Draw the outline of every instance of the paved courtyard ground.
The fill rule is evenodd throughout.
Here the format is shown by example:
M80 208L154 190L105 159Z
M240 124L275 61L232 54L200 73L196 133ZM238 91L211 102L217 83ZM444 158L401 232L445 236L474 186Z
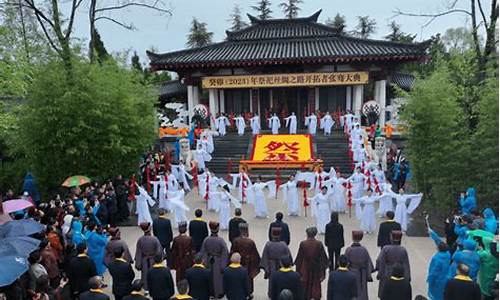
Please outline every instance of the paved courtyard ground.
M427 273L428 264L435 251L434 243L428 238L422 237L412 237L404 236L403 240L403 244L408 251L410 257L413 293L414 297L420 294L426 296L427 285L425 281ZM253 206L246 204L243 207L243 217L250 225L250 237L255 241L260 252L261 252L268 238L268 229L269 223L273 221L275 212L280 211L286 212L285 204L278 199L268 199L269 219L258 219L254 217ZM298 250L299 242L305 238L305 228L315 225L315 219L309 215L306 219L303 215L299 217L285 217L285 221L288 223L291 233L291 238L290 249L294 258L294 260ZM199 208L204 209L204 219L208 221L211 220L217 220L217 213L205 212L205 204L196 193L192 192L186 196L186 201L191 209L189 216L194 215L194 209ZM136 240L143 234L139 227L132 226L130 227L121 227L122 239L126 240L130 248L132 255L134 255ZM347 214L340 215L340 221L344 226L346 245L350 245L351 241L351 231L359 229L359 223L354 217L350 218ZM263 279L263 271L256 277L255 286L254 299L267 299L267 289L268 281ZM376 245L376 233L369 235L365 235L362 244L367 247L374 264L379 253L379 249ZM369 283L369 293L370 299L377 299L378 283L376 279L376 273L373 273L374 282ZM227 231L223 231L219 234L226 240L230 248ZM327 280L325 280L322 285L323 298L326 298L326 286ZM106 272L106 282L110 284L111 280ZM323 241L324 236L317 236ZM107 288L110 292L111 285ZM140 273L136 272L138 278Z

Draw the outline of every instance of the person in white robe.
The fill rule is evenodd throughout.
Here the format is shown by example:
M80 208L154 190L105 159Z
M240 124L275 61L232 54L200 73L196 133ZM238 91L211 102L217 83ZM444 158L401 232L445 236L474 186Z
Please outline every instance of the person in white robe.
M265 182L261 182L261 178L259 176L254 184L253 183L249 189L249 200L254 206L255 214L256 218L268 218L268 212L266 200L266 197L264 193L264 189L268 187L270 196L272 193L274 181Z
M344 119L346 129L346 133L351 133L351 129L353 124L353 118L354 116L349 110L345 116L344 115L345 121Z
M174 192L169 192L169 199L174 212L174 228L178 228L178 224L182 222L187 222L188 220L186 213L189 209L185 203L185 192L183 186L181 185L180 189Z
M366 233L371 233L375 231L377 226L374 203L382 196L375 195L371 190L367 190L367 195L360 198L354 198L353 201L357 205L358 203L364 205L360 221L360 226L362 230Z
M152 220L151 215L149 210L149 206L154 206L155 202L147 192L144 188L136 184L139 192L139 196L136 196L136 210L138 217L138 223L136 224L140 225L141 223L148 222L152 224Z
M312 213L316 219L316 226L320 234L324 234L326 226L330 220L329 198L328 189L325 185L321 190L321 192L313 197L308 199L309 204L310 202Z
M248 191L247 191L251 183L250 179L245 171L241 171L237 174L231 174L231 175L233 179L233 183L232 184L233 188L238 188L238 192L237 196L240 202L242 203L246 203L247 202L248 194L247 196Z
M334 125L334 121L329 112L326 112L325 116L322 117L320 121L320 128L324 130L324 135L331 135L331 130Z
M268 119L268 125L272 132L272 134L278 134L279 129L281 126L281 122L275 112L272 117Z
M259 134L260 132L261 127L260 126L260 118L257 114L253 114L255 115L250 119L250 126L252 130L252 134L255 135Z
M298 216L300 208L299 205L299 195L297 186L299 182L295 178L295 176L291 175L286 183L282 184L279 188L282 192L282 198L283 202L286 202L289 216Z
M197 150L194 151L194 160L197 162L198 170L205 170L206 166L205 167L205 162L210 161L212 158L212 156L204 150L203 151L202 147L200 143L197 147Z
M391 196L396 199L396 204L395 215L394 220L401 224L401 228L403 232L406 232L408 224L409 214L413 213L413 211L417 208L421 201L423 195L422 193L416 194L404 194L404 188L400 188L398 195L391 190L387 192ZM409 201L409 204L406 203Z
M392 190L392 186L387 180L386 182L380 183L379 184L379 188L381 192L383 197L382 196L379 200L379 206L377 212L380 218L384 218L386 214L386 212L390 211L394 211L393 198L393 197L390 193Z
M339 118L340 128L342 129L344 128L345 120L345 115L341 115Z
M286 123L285 122L285 126L289 128L289 134L296 134L297 132L297 118L294 112L292 112L292 114L284 119Z
M216 119L216 128L218 131L220 136L225 136L226 134L226 127L230 125L230 123L227 117L222 114Z
M372 178L373 183L375 184L375 182L379 185L384 183L386 182L386 178L385 173L380 164L377 164L376 168L371 172ZM376 180L373 180L374 179Z
M219 185L218 188L218 192L214 192L214 196L218 198L218 206L217 210L219 219L220 229L223 230L228 230L231 217L231 203L237 208L241 208L241 204L238 199L235 199L230 193L230 188L226 185L223 186Z
M184 189L187 191L191 191L188 180L192 180L193 176L186 171L185 166L183 161L181 160L178 165L172 165L172 170L175 170L176 174L174 175L178 182L183 184Z
M168 183L167 175L163 175L165 176L158 176L160 177L159 182L159 208L163 209L170 213L171 209L170 203L168 200Z
M354 150L353 157L353 161L359 163L366 161L367 153L366 155L366 150L363 143L362 145L361 143L360 147L359 147Z
M330 211L333 212L345 213L347 209L346 202L346 190L343 184L348 181L344 178L340 177L330 178L329 181L328 186L332 193L329 198L330 202Z
M176 178L169 170L165 171L165 179L167 183L167 190L170 191L177 191L179 188L179 183Z
M368 178L363 174L361 172L361 168L357 167L354 173L348 178L347 179L351 184L352 199L355 199L360 198L363 196L365 188L364 189L365 181ZM359 203L355 203L355 215L357 219L361 219L362 211L361 204L358 202Z
M246 127L245 120L241 115L241 114L234 118L235 124L237 128L238 135L241 136L244 134L245 128Z
M309 134L314 135L316 134L317 126L317 118L315 114L313 113L311 113L311 115L305 118L305 125L306 127L307 125Z

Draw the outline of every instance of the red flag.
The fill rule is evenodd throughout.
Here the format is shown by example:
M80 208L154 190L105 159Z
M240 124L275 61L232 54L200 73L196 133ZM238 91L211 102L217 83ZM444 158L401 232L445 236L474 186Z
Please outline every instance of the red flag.
M164 155L164 161L165 167L165 171L169 170L170 172L170 166L171 160L170 151L167 149Z
M146 165L146 188L148 193L152 192L151 191L150 176L150 169L149 165Z
M209 194L209 181L210 177L207 173L206 182L206 187L204 199L208 202Z
M351 217L352 200L352 192L351 190L352 186L351 182L348 182L347 185L348 192L347 194L348 198L348 202L347 204L349 208L349 217Z
M191 174L193 177L193 185L197 187L198 185L198 172L197 167L196 165L192 165Z
M276 188L276 193L275 197L277 197L278 191L278 189L281 184L280 174L280 170L278 167L276 170L276 176L275 180Z
M246 195L246 191L247 183L246 179L242 176L241 178L242 190L242 203L245 203Z

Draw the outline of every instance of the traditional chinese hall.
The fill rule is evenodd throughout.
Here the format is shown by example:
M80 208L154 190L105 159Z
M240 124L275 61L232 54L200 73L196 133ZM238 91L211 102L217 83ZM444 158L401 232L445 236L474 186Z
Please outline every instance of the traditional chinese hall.
M310 16L301 18L261 20L248 14L251 26L238 31L226 31L226 40L203 47L166 53L148 53L152 70L163 70L177 72L179 80L168 84L177 86L186 95L175 99L183 99L186 109L192 118L194 105L204 104L212 115L222 112L232 114L255 112L261 116L262 128L266 128L265 117L274 112L283 117L293 112L299 117L299 127L304 125L302 117L316 111L343 112L351 109L357 116L362 116L363 104L373 100L380 111L379 124L383 126L391 116L387 108L395 96L391 85L395 84L404 88L405 80L404 74L399 73L402 65L411 62L418 62L425 59L427 43L415 43L409 44L357 38L336 34L332 28L318 22L321 10Z

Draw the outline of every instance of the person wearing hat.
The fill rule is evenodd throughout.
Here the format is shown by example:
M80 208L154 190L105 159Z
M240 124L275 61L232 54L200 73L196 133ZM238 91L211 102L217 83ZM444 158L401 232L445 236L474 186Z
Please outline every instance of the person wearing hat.
M191 220L189 223L189 234L192 238L193 242L196 252L199 252L201 248L202 244L204 240L208 235L208 227L206 221L204 221L202 217L203 213L204 212L200 209L196 209L195 212L195 219Z
M371 274L373 270L373 264L369 253L365 247L360 244L360 243L363 238L363 231L352 231L352 237L353 243L345 251L345 256L349 259L351 272L352 270L356 277L357 286L357 290L358 300L368 300L368 288L367 283L373 281Z
M122 258L129 263L134 263L130 253L129 248L127 244L124 240L121 240L121 233L119 228L112 227L108 231L111 237L108 243L105 248L105 253L104 262L107 267L115 258L114 253L115 249L119 248L123 250L123 254Z
M267 242L262 252L261 267L265 272L264 279L269 279L268 290L268 297L272 298L272 288L273 274L278 271L280 265L280 261L282 257L287 256L292 262L291 253L286 243L280 240L281 235L282 231L281 227L272 227L271 232L272 240Z
M112 286L112 290L116 300L120 300L124 297L130 293L131 289L132 282L135 278L135 274L132 267L130 262L124 259L124 249L120 247L115 247L113 252L114 260L108 264L108 269L110 274L112 278L113 285Z
M328 267L328 259L322 242L315 238L318 232L317 227L310 227L306 229L307 239L301 242L299 248L295 261L296 269L299 273L305 290L306 299L321 299L321 282L325 279L326 271Z
M248 272L246 268L241 265L241 257L239 253L236 252L231 255L230 262L229 266L224 269L223 276L223 282L225 295L228 300L233 300L247 299L250 294L250 289L248 277Z
M380 298L382 296L382 292L385 284L392 274L393 269L396 265L400 265L404 269L403 276L406 280L411 281L411 275L409 259L408 254L405 248L401 244L402 235L402 231L391 231L391 245L387 245L383 247L379 255L377 260L378 270L377 278L379 281L379 288L378 293Z
M393 268L390 278L386 282L382 291L381 300L412 300L412 288L410 283L408 279L404 277L404 271L403 267L397 264Z
M131 286L131 291L129 295L128 295L121 299L123 300L146 300L150 299L146 297L145 298L143 288L143 284L140 279L135 279L137 280L134 280Z
M150 296L154 300L167 300L174 295L175 290L170 268L166 267L163 261L163 257L162 253L154 255L154 263L150 269L148 270L146 282L147 282Z
M204 260L204 264L210 269L212 276L213 291L216 298L220 298L224 296L223 283L223 269L227 266L228 262L228 251L227 246L223 238L218 236L219 226L219 222L210 221L209 226L211 233L211 235L205 239L202 245L200 252L203 256Z
M239 228L240 236L234 240L231 246L231 254L235 253L239 253L241 256L241 265L248 270L248 277L250 284L250 293L253 293L253 282L255 277L259 274L260 270L260 265L261 259L255 243L249 236L248 229L248 223L240 223Z
M178 226L179 235L174 238L172 245L171 252L170 250L172 259L168 261L170 268L176 270L176 283L185 278L185 270L192 266L194 257L195 251L191 237L186 234L187 228L187 222L180 222Z
M135 268L141 271L141 279L143 283L146 290L148 290L148 284L146 280L146 276L149 270L154 264L154 257L158 255L162 255L163 249L159 241L156 237L151 235L151 224L148 222L144 222L140 224L140 226L144 233L144 235L138 239L136 246L135 259Z
M200 253L196 254L194 259L194 263L192 267L186 270L185 275L190 287L189 295L198 300L209 300L210 296L214 293L210 290L212 290L211 277L211 272L207 269L203 263L203 257Z

